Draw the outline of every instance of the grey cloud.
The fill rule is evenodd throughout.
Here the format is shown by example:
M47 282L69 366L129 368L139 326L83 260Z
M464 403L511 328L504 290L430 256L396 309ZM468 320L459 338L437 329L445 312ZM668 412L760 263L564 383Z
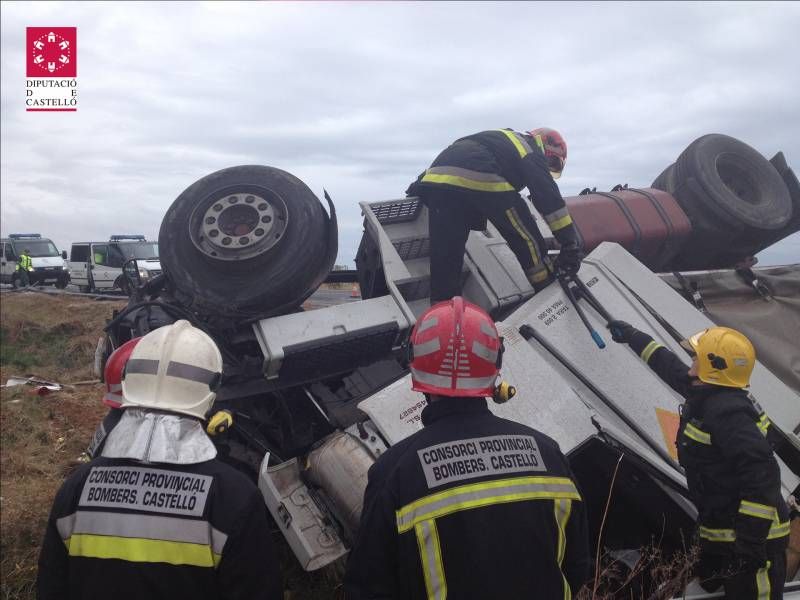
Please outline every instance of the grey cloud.
M483 129L500 127L529 128L543 123L561 129L570 143L570 161L560 185L565 196L590 185L606 189L617 183L648 184L697 136L714 131L740 137L768 156L782 148L791 162L800 156L795 108L800 104L800 76L796 67L800 5L789 3L300 3L6 3L2 13L2 232L33 224L65 245L77 238L101 238L122 228L155 236L164 210L183 189L208 172L236 164L269 164L294 172L319 195L326 186L336 201L342 227L340 262L352 260L360 234L358 201L397 197L442 148L460 136ZM79 112L74 115L25 114L22 108L24 26L56 22L79 27Z

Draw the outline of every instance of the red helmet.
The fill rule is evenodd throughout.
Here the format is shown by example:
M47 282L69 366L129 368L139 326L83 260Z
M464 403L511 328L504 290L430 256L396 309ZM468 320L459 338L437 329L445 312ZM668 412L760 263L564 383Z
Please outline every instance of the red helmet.
M104 404L112 408L120 408L123 399L122 392L122 377L124 368L134 348L142 338L137 337L130 340L119 347L110 355L106 363L104 371L104 379L106 386L106 391L102 400Z
M559 132L553 129L547 128L538 128L528 132L534 139L539 147L543 152L547 161L548 167L554 179L558 179L561 175L567 158L567 146L565 140Z
M492 396L502 357L502 344L493 320L484 310L458 296L446 301L437 303L420 316L410 336L412 359L410 365L413 390L433 394L445 396L488 397Z

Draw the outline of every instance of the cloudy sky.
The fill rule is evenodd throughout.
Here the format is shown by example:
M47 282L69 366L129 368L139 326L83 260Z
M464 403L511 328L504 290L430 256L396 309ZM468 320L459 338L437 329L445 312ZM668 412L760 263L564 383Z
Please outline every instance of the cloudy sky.
M796 3L421 3L417 2L93 3L2 2L2 232L39 231L67 250L71 241L102 239L113 233L143 233L155 239L165 210L183 189L209 172L241 163L277 166L299 176L320 198L324 186L336 201L340 220L340 261L351 265L362 230L358 201L401 197L409 182L452 140L472 132L504 126L522 130L544 125L559 128L568 140L570 158L559 188L567 196L591 185L605 190L620 182L645 187L696 137L713 131L742 139L769 157L780 149L800 172L800 4ZM25 26L78 26L78 113L25 113ZM762 262L782 263L800 260L800 234L762 254Z

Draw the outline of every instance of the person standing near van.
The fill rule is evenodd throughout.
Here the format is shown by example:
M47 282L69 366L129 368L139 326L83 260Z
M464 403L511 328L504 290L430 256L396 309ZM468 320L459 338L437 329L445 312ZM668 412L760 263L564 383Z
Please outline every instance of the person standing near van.
M33 267L29 249L25 248L21 254L17 262L16 271L17 269L21 288L30 286L30 279L29 272L33 272Z

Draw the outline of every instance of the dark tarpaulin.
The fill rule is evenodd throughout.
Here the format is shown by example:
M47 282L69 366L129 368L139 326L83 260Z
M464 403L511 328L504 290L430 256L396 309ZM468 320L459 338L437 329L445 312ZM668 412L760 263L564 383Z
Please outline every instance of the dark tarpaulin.
M710 271L681 273L690 285L697 283L697 288L706 306L708 316L717 324L737 329L749 337L756 349L757 358L788 386L800 393L800 264L786 266L757 268L751 272L771 290L770 300L766 300L742 277L733 270ZM684 291L677 277L666 274L661 277L678 292Z

